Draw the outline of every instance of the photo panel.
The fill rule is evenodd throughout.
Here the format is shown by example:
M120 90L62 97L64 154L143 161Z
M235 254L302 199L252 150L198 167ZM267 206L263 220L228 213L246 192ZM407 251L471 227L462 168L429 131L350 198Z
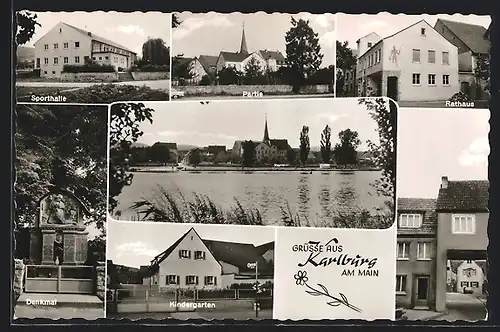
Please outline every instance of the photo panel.
M107 147L109 108L104 106L84 105L19 104L16 108L16 128L15 141L16 165L14 238L15 242L14 258L15 264L13 287L14 292L13 303L15 318L28 318L67 319L76 318L95 319L104 317L106 233L105 229L107 197Z
M96 11L92 12L43 12L21 11L16 13L18 29L16 37L17 46L16 79L17 100L22 102L61 103L109 103L121 100L149 100L168 101L170 88L170 47L172 22L170 13L152 12L134 12L128 13Z
M488 170L490 115L489 109L446 109L400 108L398 130L398 199L397 204L398 222L396 255L396 305L397 319L413 320L470 321L485 320L487 316L488 268L487 256L489 211L488 207L489 191Z
M439 108L488 108L490 96L489 70L490 56L490 33L491 17L487 15L444 15L418 15L392 14L383 12L376 15L370 14L337 14L337 34L336 57L337 64L336 81L336 97L386 96L396 101L400 107Z
M302 13L293 14L260 12L248 14L238 13L223 14L214 12L204 13L181 12L173 14L172 49L172 98L181 100L188 99L210 100L229 99L258 99L334 97L335 40L335 15Z
M257 319L273 319L274 273L274 254L275 228L271 227L265 228L253 226L153 223L147 222L141 223L110 220L108 224L109 230L107 259L107 288L106 317L112 319L128 318L132 320L147 319L200 319L213 320L234 319L238 320Z
M395 189L396 167L395 150L397 106L386 99L333 99L327 98L310 100L224 101L169 103L116 103L111 105L109 185L109 216L115 220L159 222L275 226L385 229L393 225L395 214Z
M276 278L274 304L274 318L280 320L330 320L355 319L359 320L394 319L395 315L394 304L395 298L394 287L396 226L392 225L389 229L379 230L347 229L300 228L277 227L276 239Z

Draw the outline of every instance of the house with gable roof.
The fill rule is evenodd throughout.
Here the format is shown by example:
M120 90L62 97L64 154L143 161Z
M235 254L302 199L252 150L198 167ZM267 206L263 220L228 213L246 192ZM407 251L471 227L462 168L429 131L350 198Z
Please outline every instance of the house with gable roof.
M458 64L460 88L462 92L472 99L481 99L485 97L484 90L486 82L478 82L474 74L477 67L478 57L485 56L489 56L491 45L489 38L488 29L480 25L459 22L441 19L438 19L435 24L434 29L451 43L458 48Z
M55 78L60 76L64 65L83 65L91 60L97 63L111 65L118 71L119 68L125 70L131 67L135 61L137 57L135 52L113 41L99 36L91 32L68 24L63 22L59 22L43 36L34 43L35 49L35 68L40 70L41 77Z
M273 280L274 272L274 259L268 255L263 257L270 250L263 250L263 248L269 249L270 244L257 247L252 244L237 243L202 239L194 228L190 228L187 232L164 251L152 259L149 267L141 267L144 285L157 285L162 288L197 289L225 289L234 284L249 283L254 283L256 278L262 283ZM258 272L249 264L257 262Z

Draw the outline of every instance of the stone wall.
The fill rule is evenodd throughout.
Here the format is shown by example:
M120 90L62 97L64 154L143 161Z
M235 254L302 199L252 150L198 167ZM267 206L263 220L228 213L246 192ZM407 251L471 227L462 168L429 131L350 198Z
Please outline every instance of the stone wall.
M24 284L23 286L24 281L25 265L21 259L15 259L15 268L14 273L13 288L16 300L23 292Z
M113 82L118 81L118 73L114 72L108 72L104 73L61 73L60 80L68 82Z
M96 271L96 295L102 300L104 300L106 292L106 279L105 266L105 262L97 262Z
M144 80L164 80L169 79L169 72L131 72L131 74L134 79L135 80L139 81Z
M293 90L291 85L212 85L208 86L174 86L175 90L185 91L186 96L193 95L198 96L209 95L226 95L243 96L243 92L251 93L256 92L261 92L265 95L280 94L292 94ZM305 86L301 88L299 93L304 94L320 94L333 93L333 86L325 85L312 85L310 86Z

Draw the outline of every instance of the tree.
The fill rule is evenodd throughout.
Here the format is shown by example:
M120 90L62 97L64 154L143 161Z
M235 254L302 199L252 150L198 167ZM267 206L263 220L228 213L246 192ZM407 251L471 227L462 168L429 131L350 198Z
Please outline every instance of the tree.
M255 164L256 158L256 146L254 142L250 140L251 141L244 141L242 144L243 151L242 160L242 165L245 166L252 166Z
M397 108L396 104L384 98L360 98L358 103L365 105L372 118L377 124L378 128L377 131L379 138L378 145L368 140L369 150L374 156L376 165L382 169L382 175L381 179L376 181L372 184L380 195L392 198L394 203L396 183L396 167L397 131Z
M286 61L289 66L299 74L300 81L296 82L296 86L303 85L306 78L311 75L319 69L321 65L323 57L321 53L321 47L319 43L318 33L315 33L313 29L309 26L309 21L301 19L297 20L292 17L291 22L292 27L287 31L285 36L286 52Z
M357 164L357 149L361 143L359 136L357 132L350 129L346 129L339 132L338 135L340 142L336 144L333 151L337 164L344 165L352 165Z
M112 214L117 205L116 197L120 194L124 186L131 185L134 176L129 171L130 167L131 149L132 144L137 142L138 138L142 136L143 132L140 128L141 123L145 121L153 122L152 116L155 110L145 107L144 103L116 103L111 106L110 132L109 143L110 148L109 155L109 169L108 178L109 176L108 211Z
M149 38L142 46L142 59L146 64L158 66L163 65L169 65L170 61L169 49L166 45L162 38Z
M170 160L170 150L166 144L157 142L150 147L148 149L148 159L153 162L164 163L168 163Z
M181 22L179 18L178 13L173 13L172 16L172 28L174 29L181 25L182 22Z
M243 78L245 84L257 84L262 83L262 79L265 79L263 70L262 69L260 65L259 61L252 57L248 62L245 67Z
M218 73L218 83L221 85L226 85L239 84L241 79L242 74L237 70L233 67L223 67Z
M336 93L340 96L345 96L347 91L344 91L345 73L350 70L355 68L357 61L352 49L349 46L347 41L341 42L336 40L336 64L338 69L336 75Z
M300 135L300 146L299 157L302 165L305 166L306 162L307 162L310 150L309 130L309 126L303 126Z
M196 165L200 164L201 160L201 154L199 149L198 148L194 148L196 149L191 150L189 156L189 163L196 166Z
M41 27L41 24L37 21L38 17L37 14L26 11L21 11L16 13L16 22L17 26L16 45L23 45L31 40L35 32L36 26Z
M295 164L297 156L296 151L292 148L291 147L287 149L287 153L286 158L288 163L291 165Z
M173 77L181 82L183 81L193 79L194 75L192 71L192 66L191 59L183 58L182 54L172 58L172 75Z
M483 81L485 84L485 91L489 91L490 89L490 54L481 54L477 56L476 57L476 67L474 70L474 74L479 86Z
M66 107L54 105L49 106L29 105L18 105L16 109L16 131L15 135L16 165L15 201L16 205L15 220L18 227L31 226L39 216L38 211L38 203L43 196L54 189L64 189L70 191L91 209L91 215L87 223L93 225L102 230L106 219L107 126L108 116L105 108L98 106L76 106Z
M322 161L327 164L330 163L331 153L331 129L327 124L321 135L320 148Z

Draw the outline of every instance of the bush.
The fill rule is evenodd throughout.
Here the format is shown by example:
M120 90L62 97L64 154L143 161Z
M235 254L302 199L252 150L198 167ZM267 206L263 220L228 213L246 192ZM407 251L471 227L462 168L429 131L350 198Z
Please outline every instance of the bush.
M470 100L464 93L460 91L452 96L449 100L451 102L470 102Z
M199 290L198 293L198 298L201 299L234 299L236 295L236 291L234 290L229 290L218 289L214 290Z
M86 63L88 64L80 65L65 65L64 64L62 73L98 73L115 72L115 67L111 65L94 63Z
M170 66L168 65L156 65L146 64L144 65L133 65L130 69L130 71L147 72L170 72Z
M203 75L199 83L200 86L207 86L212 85L213 82L212 81L208 75Z
M16 71L16 75L17 79L24 79L35 78L39 78L40 76L40 69L33 69L35 70L27 71Z

